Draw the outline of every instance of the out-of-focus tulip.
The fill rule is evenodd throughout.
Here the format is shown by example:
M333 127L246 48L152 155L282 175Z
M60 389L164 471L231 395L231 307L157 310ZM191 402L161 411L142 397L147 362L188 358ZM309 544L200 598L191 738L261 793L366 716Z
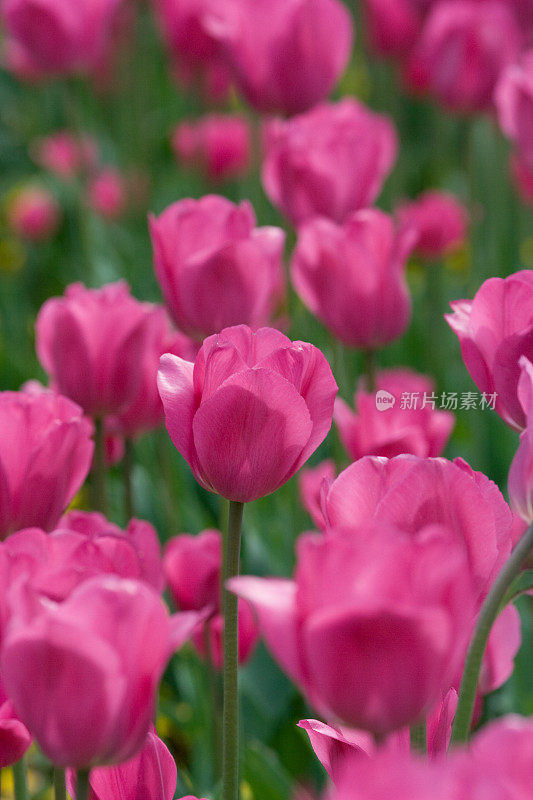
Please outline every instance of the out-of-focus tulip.
M494 89L503 70L517 58L523 43L522 33L508 3L491 0L480 2L476 0L444 0L434 4L425 22L421 36L407 69L407 80L416 89L430 92L444 105L456 111L465 112L489 110L492 106Z
M410 455L402 455L392 459L365 457L346 468L332 484L325 499L324 508L327 523L333 527L356 526L373 519L394 524L417 539L427 525L440 525L453 531L457 540L465 550L474 582L482 599L511 551L511 534L512 514L497 486L480 472L475 472L461 458L451 462L444 459L425 459Z
M90 70L99 59L107 43L119 0L78 0L74 4L64 0L5 0L2 6L2 20L8 35L19 46L32 69L39 73L66 73Z
M64 510L84 482L90 468L93 450L92 425L82 415L82 410L68 399L50 392L34 396L20 392L1 392L0 397L0 424L2 432L0 450L0 539L24 527L38 526L48 531L55 526Z
M150 304L140 302L133 298L126 283L121 281L98 289L87 289L81 282L68 286L63 297L50 298L41 308L36 322L36 344L38 357L56 389L80 404L86 413L92 416L102 416L119 413L135 398L142 379L142 367L146 350L152 346L152 315L159 312Z
M533 128L532 124L533 114L533 50L524 54L518 63L514 63L504 71L496 88L495 95L495 101L500 125L503 131L518 149L520 162L532 169L533 165Z
M209 180L216 182L238 177L246 173L249 167L251 146L249 124L245 117L238 115L209 114L198 120L181 122L176 128L172 137L172 145L175 155L179 162L187 166L200 167L206 174Z
M204 341L194 364L171 355L163 355L158 376L158 385L165 411L166 425L173 443L189 464L197 480L205 488L233 501L248 502L273 492L293 476L324 439L330 429L337 386L323 353L311 344L291 341L275 329L263 328L254 333L245 325L226 329Z
M212 4L208 22L211 33L221 42L239 87L250 104L260 112L298 113L309 109L326 98L334 87L348 64L353 40L353 24L347 8L338 0L264 0L259 4L253 0L226 0L225 2Z
M6 695L0 679L0 769L11 765L20 760L30 745L32 740L28 731L21 721L16 716L11 702Z
M533 206L533 166L531 167L522 160L519 154L513 153L510 159L510 169L511 177L523 202Z
M356 460L366 455L383 456L390 458L407 452L422 457L435 457L442 454L454 425L454 416L450 412L434 409L437 398L433 381L428 377L406 370L398 369L379 373L376 378L376 388L382 395L364 390L364 385L355 392L355 414L341 398L336 399L334 418L339 430L341 440L351 459ZM378 400L383 396L387 402L381 405ZM410 399L404 403L405 395Z
M78 769L124 762L133 757L142 748L150 729L155 707L155 692L168 658L185 637L176 630L158 594L144 583L107 576L89 579L74 590L64 602L56 603L30 596L18 601L18 612L13 613L3 640L0 660L5 686L17 713L44 752L54 764Z
M422 4L414 0L364 0L363 4L365 20L372 49L378 53L395 56L403 56L409 53L416 41L421 29L423 19Z
M313 468L302 469L299 478L299 489L301 502L310 515L315 525L322 530L325 526L325 522L322 510L322 501L336 475L335 463L331 460L327 460L320 463L317 467Z
M475 596L468 563L453 531L430 523L417 538L384 522L375 520L356 528L330 529L326 535L303 535L298 543L298 563L294 582L250 577L231 579L227 585L241 597L247 599L256 611L267 644L284 669L303 687L313 704L349 724L381 735L413 723L427 714L450 685L465 650L471 627Z
M216 669L221 669L223 664L222 647L224 621L221 613L221 596L222 540L220 532L216 530L207 530L196 536L182 534L169 540L165 550L165 570L171 593L177 607L183 610L205 611L209 616L204 625L204 629L196 632L193 638L193 642L202 656L207 657L205 636L208 636L209 656ZM252 612L246 601L240 601L238 606L239 652L239 662L244 663L253 651L258 637L258 629Z
M126 205L126 189L124 177L116 170L112 168L105 168L89 182L87 198L88 205L97 213L106 219L111 220L118 219L124 212Z
M316 216L323 216L341 223L354 211L371 205L380 192L384 181L395 161L398 147L395 127L389 119L370 110L354 99L347 98L336 103L324 104L291 120L272 120L265 129L265 154L262 173L263 186L270 200L296 225Z
M64 179L68 179L88 168L95 166L98 158L98 145L91 137L85 135L80 139L69 131L65 130L40 139L32 144L31 154L36 162L42 167Z
M487 399L495 395L495 410L507 424L518 430L525 428L526 416L518 398L517 389L520 375L519 358L523 355L533 362L533 271L523 270L504 278L491 278L484 282L472 300L459 300L451 303L453 314L445 315L447 322L459 338L463 360L474 382Z
M283 280L282 257L285 234L280 228L270 227L257 228L255 215L250 204L246 201L237 206L222 196L208 195L199 200L186 199L173 204L158 217L150 216L150 231L154 252L154 267L168 308L179 328L195 338L201 339L226 327L242 323L258 328L268 323L283 294Z
M393 219L376 208L355 212L342 227L325 218L317 218L302 225L291 265L292 281L301 299L332 333L346 345L364 349L379 348L402 335L409 323L411 312L411 301L404 275L406 258L414 242L414 231L408 228L395 231Z
M527 426L520 436L520 444L511 465L509 476L509 495L513 509L529 524L533 524L533 363L523 355L519 360L521 371L517 392L520 403L526 417Z
M91 800L117 800L117 795L128 800L173 800L177 779L177 770L174 758L164 743L153 729L148 734L146 741L141 751L130 760L117 766L101 767L91 770L90 776ZM75 775L70 769L67 773L67 787L71 796L76 799Z
M51 237L56 231L59 225L61 216L59 207L53 195L45 187L29 186L18 191L9 204L7 211L7 220L13 232L25 239L38 242Z
M467 233L468 215L464 206L451 194L440 191L428 191L418 197L415 201L401 205L397 210L397 217L400 223L414 229L417 233L417 237L415 250L422 258L430 260L442 258L462 246Z

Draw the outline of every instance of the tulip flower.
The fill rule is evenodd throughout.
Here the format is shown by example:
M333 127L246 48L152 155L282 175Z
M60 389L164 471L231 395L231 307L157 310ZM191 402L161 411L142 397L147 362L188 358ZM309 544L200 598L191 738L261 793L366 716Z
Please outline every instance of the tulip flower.
M31 744L32 740L31 735L23 724L16 716L11 702L5 693L1 680L0 681L0 769L14 764L20 760Z
M422 457L435 457L442 454L455 423L453 414L435 409L436 396L433 383L428 377L406 370L397 369L378 373L376 380L376 389L384 395L389 402L381 408L376 392L367 392L363 385L355 394L355 414L341 398L336 399L334 418L339 430L341 440L350 457L354 461L366 455L384 456L390 458L407 452ZM405 395L414 396L413 404L401 403Z
M144 583L110 576L90 578L79 586L61 603L29 597L20 602L18 613L13 614L4 637L0 657L3 680L16 712L49 759L56 765L82 769L120 763L131 758L141 750L150 729L155 708L155 693L166 662L176 647L189 635L197 620L190 620L188 630L176 630L158 594Z
M407 69L407 79L415 89L430 92L444 105L456 111L465 112L491 110L493 102L493 93L498 80L504 69L516 60L523 45L523 35L508 3L492 0L481 2L474 0L446 0L433 5L424 25L423 30Z
M88 188L87 201L90 208L105 219L110 220L118 219L123 213L126 207L127 198L126 193L127 189L125 179L118 171L112 168L104 168L90 182Z
M0 539L24 527L37 526L49 531L55 526L63 512L83 483L89 471L93 450L91 423L82 416L82 409L66 398L48 391L35 396L20 392L1 392L0 397L0 422L2 433L0 445Z
M56 231L59 226L61 214L58 204L54 197L47 189L37 186L29 186L19 191L10 203L7 210L8 223L12 231L24 239L37 242L50 238Z
M532 440L533 434L533 364L523 355L519 361L521 372L517 390L520 403L526 417L527 426L521 435L519 447L512 462L509 474L509 494L513 509L529 524L533 524L533 444Z
M314 523L318 528L323 529L326 525L322 509L322 502L330 486L333 482L336 476L336 472L335 463L331 460L327 460L320 463L317 467L313 468L302 469L299 478L299 489L301 502L311 517Z
M496 88L495 95L495 102L498 114L498 120L503 131L517 148L521 162L533 169L533 132L530 124L530 120L533 109L533 50L523 54L519 62L512 64L504 71Z
M397 135L393 124L389 119L370 110L353 98L345 98L339 102L321 105L304 114L287 121L274 120L265 127L265 153L262 174L263 187L270 200L296 226L317 216L322 216L342 224L353 212L371 205L380 193L384 181L395 161L397 152Z
M415 251L420 257L430 260L442 258L455 251L463 245L466 237L468 220L468 215L466 209L453 195L439 191L428 191L419 196L416 200L401 205L396 212L396 216L401 224L415 229L417 236Z
M256 228L255 214L247 201L237 206L221 196L209 195L199 200L186 199L170 205L159 217L150 216L150 230L154 251L154 266L168 309L179 328L192 337L199 339L219 331L224 327L242 323L258 328L268 323L283 294L282 254L284 243L284 233L280 228L268 227Z
M396 232L391 218L376 208L354 213L342 227L324 218L317 218L301 226L291 265L291 277L297 292L306 305L340 341L349 346L371 350L382 346L401 336L409 323L411 312L411 302L404 275L405 261L414 241L414 232L409 228Z
M277 112L292 114L308 110L327 97L344 71L349 61L353 38L353 25L348 9L338 0L268 0L259 4L253 0L235 0L214 5L207 16L208 29L221 44L238 86L254 109L264 113Z
M130 295L127 284L122 281L97 289L88 289L80 283L69 285L63 297L48 299L40 310L36 325L36 345L39 358L57 390L79 403L88 415L99 417L120 413L134 398L140 386L142 372L139 367L152 336L151 318L155 310L150 304L139 302Z
M172 355L162 356L158 384L165 411L166 425L173 443L189 464L197 480L207 489L236 502L249 502L272 492L292 477L322 441L330 429L334 399L337 388L327 361L318 349L307 343L293 342L276 330L263 327L254 334L247 326L235 326L204 340L194 364Z
M80 139L69 131L65 130L40 139L32 143L31 154L38 165L63 179L69 179L82 172L96 165L98 158L98 145L89 135L83 135Z
M22 51L31 69L40 74L83 72L90 71L100 59L112 30L113 21L119 4L118 0L79 0L74 4L58 0L6 0L2 6L2 20L8 35Z
M173 800L177 781L177 770L174 758L164 743L157 735L153 726L142 749L130 760L117 766L101 767L92 770L90 776L91 800L116 800L117 794L129 800ZM76 800L75 783L74 775L70 769L67 773L67 784L70 795Z
M368 32L371 47L376 53L400 57L408 55L419 36L423 20L423 5L415 0L364 0L363 6L365 21Z
M445 315L446 320L459 339L464 362L474 382L487 398L494 396L496 411L508 425L517 430L524 429L526 422L526 417L518 397L517 390L520 374L519 359L522 355L533 361L533 275L530 270L523 270L504 278L491 278L484 282L472 300L458 300L450 304L454 313Z
M172 145L177 161L186 166L199 167L203 170L210 181L217 182L245 175L250 165L251 148L249 124L245 117L238 115L209 114L196 121L184 121L177 126L172 137Z
M473 613L475 593L467 560L452 530L436 525L425 527L418 539L384 522L376 520L356 528L330 529L326 535L303 535L298 542L298 562L294 581L248 577L231 579L228 587L249 601L258 614L260 628L276 660L304 690L313 704L345 723L381 735L416 722L428 713L448 688L465 650Z

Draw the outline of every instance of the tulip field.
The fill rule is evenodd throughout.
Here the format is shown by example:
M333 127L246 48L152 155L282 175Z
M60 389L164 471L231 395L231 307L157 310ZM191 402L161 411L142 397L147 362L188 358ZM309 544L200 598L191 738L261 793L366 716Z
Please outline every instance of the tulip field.
M0 800L527 800L533 792L533 3L523 0L0 0Z

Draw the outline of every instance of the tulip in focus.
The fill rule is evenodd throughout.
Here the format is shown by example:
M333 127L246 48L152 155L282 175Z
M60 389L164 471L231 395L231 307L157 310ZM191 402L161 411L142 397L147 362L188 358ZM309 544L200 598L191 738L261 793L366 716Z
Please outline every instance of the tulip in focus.
M353 25L349 11L340 0L264 0L260 4L253 0L228 0L221 3L211 3L208 24L211 34L219 41L239 88L254 109L263 113L279 112L289 115L306 111L327 98L346 68L350 57L353 38Z
M124 212L126 205L126 187L124 178L117 170L110 168L105 168L89 182L88 190L87 201L90 208L107 220L114 220L119 218Z
M523 36L509 3L492 0L444 0L433 5L424 25L420 40L415 48L407 68L407 80L413 88L431 93L445 106L459 112L486 111L492 109L494 89L503 70L516 60L523 45Z
M97 417L118 414L135 398L142 379L141 365L147 348L151 348L152 332L152 316L159 311L150 304L140 302L133 298L126 283L121 281L98 289L89 289L79 282L68 286L63 297L52 298L46 301L38 315L36 325L36 346L39 359L48 374L55 389L79 403L88 415Z
M519 358L524 355L533 362L533 273L529 270L522 270L503 279L495 277L484 282L472 300L459 300L451 303L453 313L444 316L459 339L464 363L478 389L488 397L496 393L495 410L510 427L521 431L526 425L526 416L520 402L517 391L520 374Z
M50 238L56 231L60 222L60 209L53 195L46 188L35 186L28 186L18 191L11 201L7 209L7 217L9 225L13 232L24 239L37 242Z
M429 260L441 259L461 247L464 243L467 235L468 215L464 206L451 194L439 191L428 191L421 195L414 201L401 205L397 210L396 214L400 224L416 229L417 236L415 252L423 258Z
M221 605L222 588L221 583L222 553L222 537L218 530L207 530L197 535L182 534L169 540L165 549L165 569L170 591L176 607L184 611L197 611L209 614L209 619L204 623L205 631L199 630L194 634L193 641L198 650L203 657L207 657L205 635L209 637L210 658L217 669L222 669L222 641L224 626ZM258 638L258 631L254 616L248 604L244 601L240 601L238 610L239 644L239 663L243 663L251 656Z
M405 262L414 242L414 231L408 228L395 231L392 218L375 208L356 212L342 226L323 218L317 218L302 225L291 265L292 280L297 292L304 303L338 339L346 345L363 349L379 348L402 335L408 325L411 314L411 302L404 274Z
M216 333L225 327L243 323L255 329L268 324L283 295L284 289L282 258L285 234L279 227L256 227L255 215L250 204L245 201L237 206L222 196L209 195L198 200L186 199L172 204L158 217L150 216L150 231L154 252L154 268L168 308L180 330L197 339Z
M337 386L328 363L322 353L311 344L291 341L275 329L263 328L255 332L243 325L226 329L204 341L194 364L172 355L162 356L158 384L165 411L166 426L173 443L189 464L197 480L205 488L235 502L250 502L274 491L292 477L321 443L330 429Z
M2 432L0 448L0 540L23 527L37 526L50 531L57 523L61 515L83 483L90 468L93 450L92 424L82 416L82 410L67 398L48 392L36 396L15 392L1 392L0 397L0 424Z
M250 164L251 148L249 123L244 116L235 115L209 114L196 121L184 121L177 126L172 137L172 145L177 161L186 166L200 166L210 181L217 182L235 178L246 174Z
M435 457L441 455L451 434L455 421L452 413L434 409L436 399L435 388L431 379L407 370L397 369L379 373L376 378L376 389L393 396L393 403L383 407L378 406L376 392L368 392L363 385L355 392L355 414L342 399L337 397L334 416L342 443L353 461L367 455L393 457L407 452L422 457ZM403 394L416 397L413 407L402 407Z
M344 222L353 212L372 204L379 194L385 179L395 162L398 145L394 125L388 118L377 114L352 98L346 98L336 103L323 104L291 120L274 120L265 127L265 154L262 173L262 180L265 191L272 203L296 226L316 216L326 217L338 223Z
M89 579L74 590L64 602L56 603L29 596L18 602L18 613L12 615L2 646L0 661L5 687L17 713L48 758L56 765L77 769L121 763L133 757L141 750L150 730L155 709L155 693L168 659L185 637L176 635L173 624L158 594L144 583L106 576Z

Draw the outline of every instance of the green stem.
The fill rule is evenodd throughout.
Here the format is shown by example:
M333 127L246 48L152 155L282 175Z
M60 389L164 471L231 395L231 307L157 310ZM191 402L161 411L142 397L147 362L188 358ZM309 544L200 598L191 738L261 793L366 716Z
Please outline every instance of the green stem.
M239 792L239 720L238 697L238 598L226 589L226 582L230 578L239 574L241 529L244 503L230 501L227 534L224 539L223 568L224 649L223 724L222 764L223 778L222 800L238 800Z
M214 664L211 644L210 627L210 622L204 623L203 635L208 687L210 704L211 726L211 740L214 776L214 782L218 781L220 777L220 716L221 706L219 688L219 676Z
M65 770L60 768L55 767L54 770L54 780L55 800L66 800L66 791Z
M371 393L376 390L376 364L375 351L371 350L365 350L363 354L364 362L364 370L366 381L366 390Z
M95 446L93 464L93 505L94 509L106 515L108 507L106 488L106 470L105 447L105 440L104 423L100 417L95 420Z
M451 744L460 743L468 741L472 719L478 681L483 657L492 627L501 609L502 601L511 584L520 571L523 565L533 548L533 525L530 525L496 578L482 606L468 651L459 692L459 698L452 731Z
M132 478L134 463L134 446L132 441L128 436L125 440L125 447L123 463L124 500L124 507L127 519L130 520L134 515L133 489Z
M90 770L86 769L81 769L77 771L76 788L76 800L88 800L89 794L89 790L90 786L89 781Z
M427 723L424 721L417 725L413 725L410 729L410 741L411 751L423 754L427 754Z
M27 781L26 764L25 758L23 757L18 762L13 765L14 792L15 800L29 800Z

